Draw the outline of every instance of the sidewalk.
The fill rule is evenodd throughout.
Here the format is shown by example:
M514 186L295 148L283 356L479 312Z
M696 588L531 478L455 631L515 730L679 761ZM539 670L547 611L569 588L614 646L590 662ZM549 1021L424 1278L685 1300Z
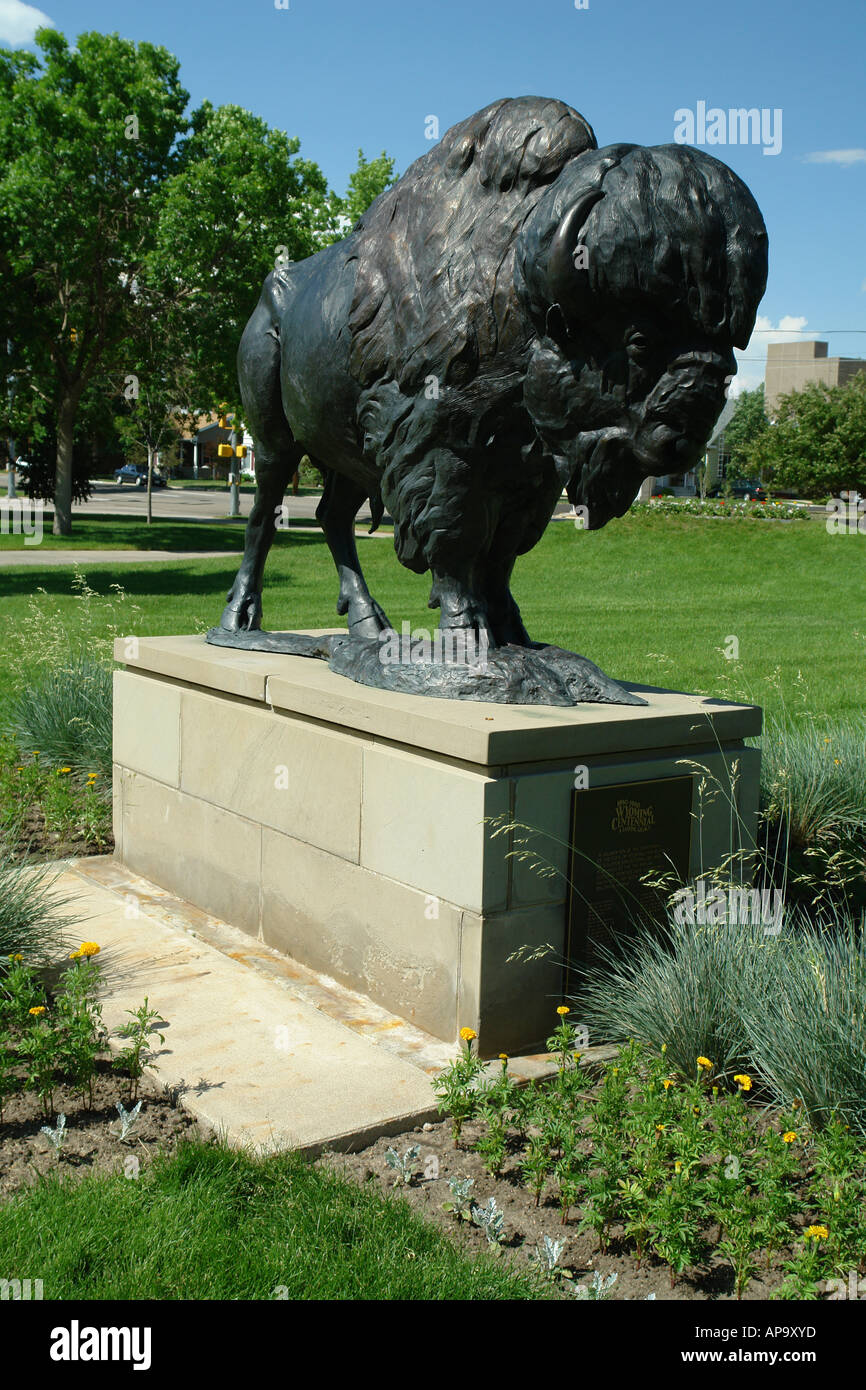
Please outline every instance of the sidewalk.
M104 977L103 1014L106 1027L114 1032L146 997L165 1021L165 1042L150 1073L156 1082L181 1091L181 1104L210 1130L223 1132L230 1143L266 1149L291 1147L314 1154L326 1147L358 1147L437 1116L429 1076L442 1068L454 1051L328 981L317 992L332 994L330 1010L314 1005L316 977L246 935L213 919L103 857L69 861L56 886L73 897L82 919L76 929L80 939L98 941ZM402 1047L388 1050L371 1039L376 1030L405 1031ZM406 1060L414 1048L418 1062Z
M125 567L139 563L173 563L177 561L223 559L235 560L241 555L240 551L216 551L179 552L156 550L94 550L74 549L64 550L43 548L37 545L20 549L8 550L0 549L0 569L26 566L43 567L76 565L89 567L102 564L121 565Z

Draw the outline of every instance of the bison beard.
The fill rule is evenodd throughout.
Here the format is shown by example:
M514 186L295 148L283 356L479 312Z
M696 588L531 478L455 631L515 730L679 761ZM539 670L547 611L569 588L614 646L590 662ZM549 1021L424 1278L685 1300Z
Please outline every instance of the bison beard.
M514 561L540 540L564 487L572 501L586 507L591 530L624 513L648 474L683 474L699 460L736 368L732 348L747 344L766 281L767 240L762 218L746 186L719 160L682 146L598 148L586 120L561 102L529 97L497 102L453 128L368 210L345 240L268 277L239 347L239 376L245 416L255 443L258 487L241 566L219 626L207 635L216 644L326 656L333 667L365 683L446 697L565 704L587 699L642 703L583 658L531 642L509 589ZM338 612L348 617L348 635L320 641L260 631L262 573L282 498L302 454L307 453L327 479L318 513L339 574ZM446 631L471 631L488 653L487 669L381 663L379 638L392 627L364 581L354 540L354 517L369 497L374 529L387 507L400 562L433 578L430 602Z

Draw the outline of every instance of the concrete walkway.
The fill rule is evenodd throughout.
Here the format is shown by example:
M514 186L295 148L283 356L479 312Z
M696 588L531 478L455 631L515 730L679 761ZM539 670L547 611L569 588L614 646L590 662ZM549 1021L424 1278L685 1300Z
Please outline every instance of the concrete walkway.
M292 1147L313 1154L325 1148L361 1147L382 1134L395 1133L437 1116L430 1080L454 1052L330 981L324 982L263 945L116 866L111 858L70 860L56 885L83 919L76 928L77 939L98 941L104 974L103 1017L109 1030L117 1030L145 996L166 1022L152 1078L181 1092L181 1103L210 1130L224 1133L230 1143L264 1149ZM403 1029L402 1042L388 1048L373 1041L376 1032L394 1034Z
M357 1151L379 1138L439 1119L431 1082L457 1053L459 1047L436 1039L361 995L304 966L131 872L109 855L62 861L57 886L80 919L69 939L74 947L84 940L98 941L103 972L103 1016L107 1029L116 1032L147 995L150 1007L160 1011L164 1041L148 1074L155 1082L178 1091L181 1104L209 1131L223 1134L231 1145L267 1150L291 1147L313 1156L327 1149ZM510 1059L509 1072L517 1082L552 1075L557 1059L542 1055ZM582 1053L582 1065L608 1059L618 1049L598 1046ZM499 1061L488 1063L490 1079L499 1074Z
M220 559L235 560L241 555L241 551L199 551L195 552L152 550L120 550L50 549L39 546L30 546L22 549L8 550L0 549L0 568L70 566L74 565L90 567L103 564L127 566L140 563L173 563L179 561Z

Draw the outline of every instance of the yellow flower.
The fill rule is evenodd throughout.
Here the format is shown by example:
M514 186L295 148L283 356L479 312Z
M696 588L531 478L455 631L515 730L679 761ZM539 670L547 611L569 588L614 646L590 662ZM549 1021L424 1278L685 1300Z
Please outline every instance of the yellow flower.
M660 1133L664 1132L666 1126L663 1124L658 1124L655 1126L656 1132Z
M835 757L834 761L834 765L841 765L841 760Z
M827 1227L823 1225L810 1225L805 1232L806 1238L825 1239L829 1238L829 1231Z
M89 957L99 954L101 949L97 943L93 942L83 942L79 949L79 955Z
M697 1063L699 1068L708 1070L712 1069L713 1063L705 1057L699 1056L697 1059Z
M693 1108L693 1113L695 1116L699 1116L701 1112L699 1106L695 1105Z
M674 1165L676 1174L677 1173L681 1172L682 1168L682 1161L677 1160Z
M747 1092L751 1090L753 1084L751 1078L746 1074L738 1074L733 1078L738 1084L740 1089Z
M504 1062L508 1060L508 1054L503 1053L499 1053L499 1059Z
M557 1014L561 1016L567 1015L570 1011L569 1007L564 1005L559 1005L556 1010Z
M76 951L69 954L69 960L75 960L80 959L82 954L80 951Z
M667 1049L667 1044L665 1043L666 1044L662 1044L661 1049L662 1054L666 1053Z
M668 1089L675 1083L672 1079L665 1079L662 1084L666 1091Z
M785 1143L792 1143L796 1141L797 1137L796 1132L792 1131L788 1131L783 1134L782 1138Z
M16 953L9 956L10 961L15 963L23 961L23 955L20 953Z
M71 772L71 767L63 767L59 769L60 774L67 774Z
M39 1017L46 1012L45 1006L34 1006L29 1009L29 1014L33 1016Z
M460 1037L464 1042L469 1042L477 1038L477 1033L473 1029L466 1027L460 1029Z

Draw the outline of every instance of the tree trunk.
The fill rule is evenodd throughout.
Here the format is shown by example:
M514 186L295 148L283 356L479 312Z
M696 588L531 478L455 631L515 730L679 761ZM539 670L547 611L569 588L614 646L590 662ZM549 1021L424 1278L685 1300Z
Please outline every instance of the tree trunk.
M72 513L73 434L78 403L78 394L66 394L61 401L57 422L57 442L53 534L66 536L72 533Z
M148 446L147 453L148 457L147 474L147 525L150 526L152 522L152 490L153 460L154 456L152 448Z

